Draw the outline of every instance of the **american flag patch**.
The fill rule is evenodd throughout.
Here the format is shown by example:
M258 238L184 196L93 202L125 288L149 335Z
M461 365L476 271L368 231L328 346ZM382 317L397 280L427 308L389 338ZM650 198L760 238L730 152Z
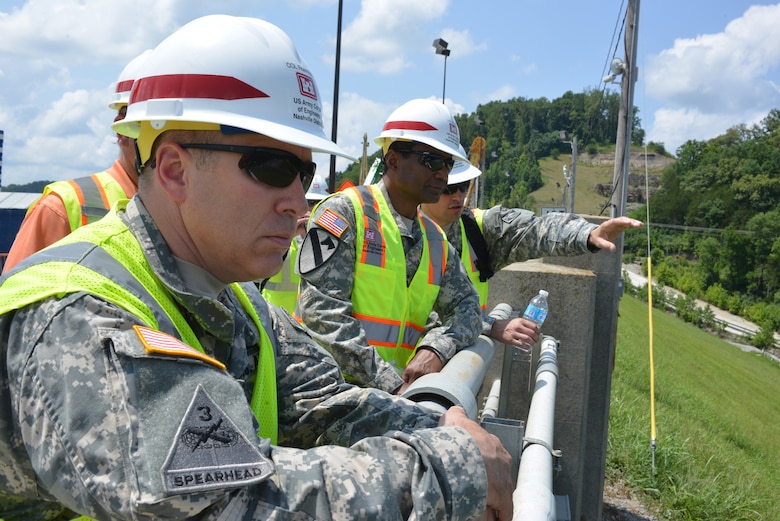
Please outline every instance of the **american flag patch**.
M329 209L326 209L314 222L338 238L340 238L344 231L349 227L349 223L335 212Z
M162 354L172 356L191 358L200 360L215 366L223 370L227 368L219 361L189 346L172 336L167 334L144 326L134 325L133 327L145 348L147 353Z

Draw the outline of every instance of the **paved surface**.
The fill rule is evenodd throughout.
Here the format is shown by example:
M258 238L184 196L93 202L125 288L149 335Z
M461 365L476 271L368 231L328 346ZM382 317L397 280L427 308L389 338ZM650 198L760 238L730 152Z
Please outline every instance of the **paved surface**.
M753 335L760 329L758 325L746 320L742 317L732 314L727 311L717 308L706 302L697 299L695 303L698 307L703 308L709 305L717 320L725 324L725 328L726 332L738 338L748 334ZM639 287L647 285L647 278L642 274L640 266L635 264L628 265L624 264L623 269L627 273L632 284ZM736 342L730 342L744 351L748 351L761 352L761 350L749 345ZM663 286L667 292L677 295L684 295L683 293L673 288ZM769 353L764 353L768 356L778 362L780 362L780 357L774 355ZM776 345L780 344L780 335L776 332L774 335ZM653 284L657 287L657 282Z

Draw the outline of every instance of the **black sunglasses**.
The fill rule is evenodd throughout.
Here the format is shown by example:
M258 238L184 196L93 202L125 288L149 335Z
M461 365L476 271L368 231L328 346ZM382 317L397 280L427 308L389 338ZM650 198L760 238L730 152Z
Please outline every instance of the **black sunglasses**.
M454 159L450 158L446 158L432 152L409 149L393 149L400 153L405 154L413 153L420 155L419 163L433 171L437 171L445 168L447 172L451 171L454 165Z
M463 182L449 185L442 190L442 194L448 195L452 195L458 191L465 193L467 193L470 185L470 181L465 181Z
M316 168L316 163L303 161L293 153L279 149L236 145L201 143L181 143L180 146L185 149L189 148L230 152L243 154L238 163L238 167L251 177L260 182L274 187L283 188L291 185L296 178L300 178L304 192L308 190L315 174Z

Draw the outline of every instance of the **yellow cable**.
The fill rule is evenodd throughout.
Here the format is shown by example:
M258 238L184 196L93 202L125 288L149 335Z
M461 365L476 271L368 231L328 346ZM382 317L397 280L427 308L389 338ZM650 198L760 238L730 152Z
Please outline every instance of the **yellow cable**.
M655 443L656 435L655 402L654 398L655 394L654 387L654 358L653 323L652 285L652 262L651 257L647 257L648 273L648 296L649 332L649 356L650 378L650 403L651 425L651 443Z

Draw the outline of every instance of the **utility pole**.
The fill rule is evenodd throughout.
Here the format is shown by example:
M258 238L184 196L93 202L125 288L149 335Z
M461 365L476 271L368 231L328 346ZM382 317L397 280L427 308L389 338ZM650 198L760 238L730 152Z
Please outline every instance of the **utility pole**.
M583 519L594 520L601 519L603 500L607 444L609 427L609 409L617 336L619 306L622 295L622 260L624 239L622 234L615 242L616 251L605 265L606 271L616 278L604 288L605 311L599 323L593 326L608 341L592 354L593 368L588 407L586 452L590 456L585 464L582 499L580 510L584 515ZM611 68L614 75L622 72L621 87L621 100L616 145L611 216L624 216L626 211L627 187L633 117L633 95L637 74L636 64L640 0L628 0L625 22L625 61L621 70L617 65ZM611 269L607 268L610 262L614 262Z
M4 135L4 131L0 129L0 191L2 191L2 163L3 149Z
M359 177L359 184L362 185L367 174L368 167L367 162L367 154L368 144L367 133L364 133L363 140L363 148L362 152L361 165Z
M634 92L638 69L636 63L638 34L639 6L640 0L629 0L626 13L625 45L626 55L621 82L621 101L619 110L618 129L616 142L615 163L613 178L613 192L611 200L611 216L625 216L628 190L628 178L630 158L630 148L633 123L633 104ZM622 238L617 252L622 255Z
M575 186L576 180L576 167L578 151L577 146L577 139L574 135L570 141L569 137L569 133L563 130L559 132L559 137L562 142L570 144L572 149L571 172L567 177L566 168L564 164L564 176L568 189L568 199L565 192L562 203L568 213L574 213Z
M578 153L577 144L577 139L575 135L571 141L572 154L571 169L570 179L569 196L568 213L574 213L575 186L576 180L576 166Z
M332 129L331 139L334 143L337 142L338 112L339 87L340 67L341 41L342 26L343 0L339 0L338 9L337 33L336 50L334 87L333 104ZM336 156L331 153L330 160L330 168L328 185L329 193L335 193L336 165Z

